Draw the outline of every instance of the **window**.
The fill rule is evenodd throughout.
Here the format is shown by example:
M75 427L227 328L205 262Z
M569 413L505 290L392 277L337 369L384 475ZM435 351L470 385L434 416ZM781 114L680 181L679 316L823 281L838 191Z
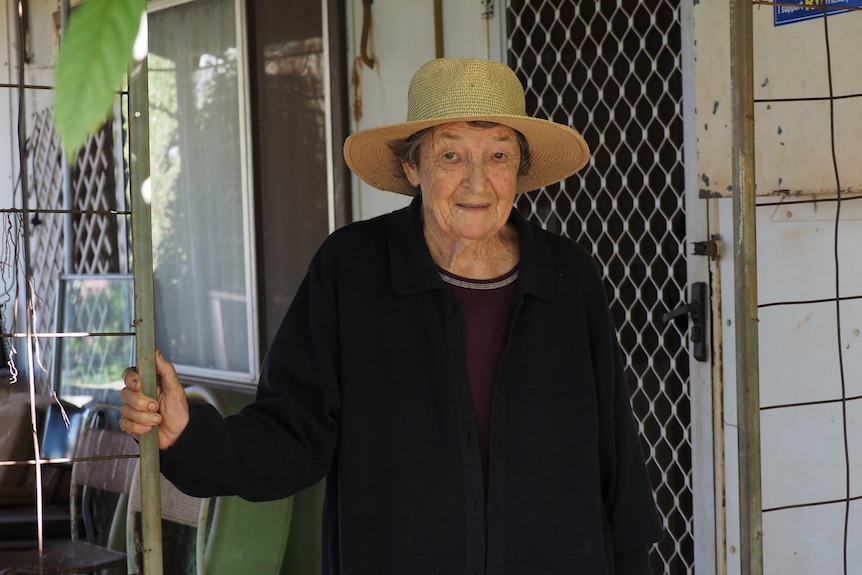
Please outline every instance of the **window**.
M245 88L244 48L237 35L240 6L233 0L198 0L160 8L153 3L149 16L149 48L150 150L153 197L152 209L157 347L186 374L250 382L256 371L257 343L255 338L251 206Z
M347 168L341 159L341 145L348 129L346 95L344 5L337 0L166 0L149 3L149 62L150 133L157 346L176 364L185 381L254 384L263 354L295 292L318 245L334 227L345 223L350 212Z
M258 190L258 280L260 284L260 332L262 342L271 341L316 249L331 229L344 223L350 210L345 182L350 181L340 151L348 126L347 118L344 31L344 3L337 0L294 0L255 0L249 18L251 30L250 48L255 156L255 179Z
M59 278L57 305L57 331L67 337L56 338L53 381L55 386L66 400L75 397L82 402L83 398L105 399L106 392L117 391L120 387L119 376L126 367L134 364L134 338L131 328L133 321L133 283L131 274L65 274Z

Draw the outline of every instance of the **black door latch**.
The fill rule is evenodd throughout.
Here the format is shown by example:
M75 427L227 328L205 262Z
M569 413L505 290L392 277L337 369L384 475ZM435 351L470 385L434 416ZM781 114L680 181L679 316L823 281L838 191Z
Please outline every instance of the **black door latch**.
M691 285L690 292L690 302L680 306L662 315L662 320L666 323L673 319L686 315L690 315L689 339L692 345L692 352L695 359L704 362L708 360L707 345L707 335L706 328L708 313L707 309L708 293L706 282L696 282Z

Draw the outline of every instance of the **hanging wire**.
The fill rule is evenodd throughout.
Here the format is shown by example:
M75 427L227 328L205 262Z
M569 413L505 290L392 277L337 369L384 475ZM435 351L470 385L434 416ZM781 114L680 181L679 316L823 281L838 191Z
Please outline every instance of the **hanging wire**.
M22 195L22 212L21 227L23 243L23 253L26 296L28 302L32 302L35 296L32 290L32 270L30 266L30 222L27 216L29 186L27 168L26 142L25 69L25 50L26 40L25 17L25 4L23 0L18 0L16 12L16 25L18 80L17 93L18 99L17 134L19 173ZM36 424L37 419L36 402L36 387L34 353L34 319L29 304L26 319L28 375L28 383L32 444L37 463L41 458L40 442ZM42 572L42 553L44 549L44 508L42 467L38 462L35 466L35 489L37 521L37 546L39 550L39 571ZM18 301L18 294L16 293L16 310Z
M829 15L826 1L822 2L825 51L829 97L830 139L830 148L837 200L833 230L833 254L834 270L837 347L841 393L842 423L843 428L845 471L845 486L843 560L844 575L848 574L848 547L851 494L851 465L849 447L847 401L847 388L842 330L842 313L840 283L841 274L840 257L840 240L839 233L843 193L837 159L835 132L835 105L831 45L829 33Z

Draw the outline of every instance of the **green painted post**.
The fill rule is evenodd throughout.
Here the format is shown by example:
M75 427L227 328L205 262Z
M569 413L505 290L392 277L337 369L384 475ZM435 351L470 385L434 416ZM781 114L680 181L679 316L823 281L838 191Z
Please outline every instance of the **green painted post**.
M149 127L147 62L146 57L129 76L129 132L131 216L135 310L135 322L137 368L143 384L143 391L147 396L157 397L155 361L154 291L152 245L150 166L149 159ZM162 575L163 569L158 429L154 429L140 438L140 461L142 502L143 566L145 575Z
M761 575L763 571L763 552L759 367L757 288L755 165L753 55L753 6L750 0L730 0L731 26L731 92L733 196L733 241L734 247L736 368L737 398L741 574L746 575Z

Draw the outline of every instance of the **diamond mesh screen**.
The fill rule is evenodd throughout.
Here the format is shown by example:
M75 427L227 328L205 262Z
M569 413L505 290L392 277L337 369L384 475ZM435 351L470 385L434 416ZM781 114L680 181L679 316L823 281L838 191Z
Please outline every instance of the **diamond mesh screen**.
M75 238L75 272L95 274L121 271L119 247L120 242L117 216L108 213L118 209L117 202L115 170L115 154L112 121L108 121L96 132L91 135L77 153L71 176L75 208L87 214L74 218L73 227Z
M679 325L662 323L661 315L684 300L686 280L681 88L679 3L674 0L602 0L597 2L516 0L508 3L509 62L527 87L527 112L579 128L594 154L588 167L566 182L519 197L518 209L545 227L578 240L593 253L604 272L612 314L618 329L650 474L667 533L652 552L651 561L655 573L692 573L693 569L690 416L685 318Z
M64 214L56 212L35 213L31 218L31 262L34 294L39 300L35 316L35 330L42 333L54 331L56 293L59 277L63 272ZM29 199L31 207L49 210L59 210L63 204L63 175L61 161L62 152L59 137L53 127L53 108L46 108L35 114L32 120L32 131L28 139L28 156L30 160L32 195ZM51 346L42 346L40 359L45 370L51 364L52 356Z
M90 136L78 152L70 168L73 203L70 210L64 211L62 153L59 137L53 126L53 109L47 108L34 114L28 144L32 187L31 208L45 211L34 214L31 219L31 261L34 292L39 301L34 326L38 333L55 332L57 287L62 273L96 274L121 271L120 237L116 217L111 212L117 210L114 150L111 120ZM71 269L65 269L64 254L65 239L64 219L71 216L73 239ZM53 350L48 345L40 348L39 360L44 370L37 371L44 375L53 361Z

